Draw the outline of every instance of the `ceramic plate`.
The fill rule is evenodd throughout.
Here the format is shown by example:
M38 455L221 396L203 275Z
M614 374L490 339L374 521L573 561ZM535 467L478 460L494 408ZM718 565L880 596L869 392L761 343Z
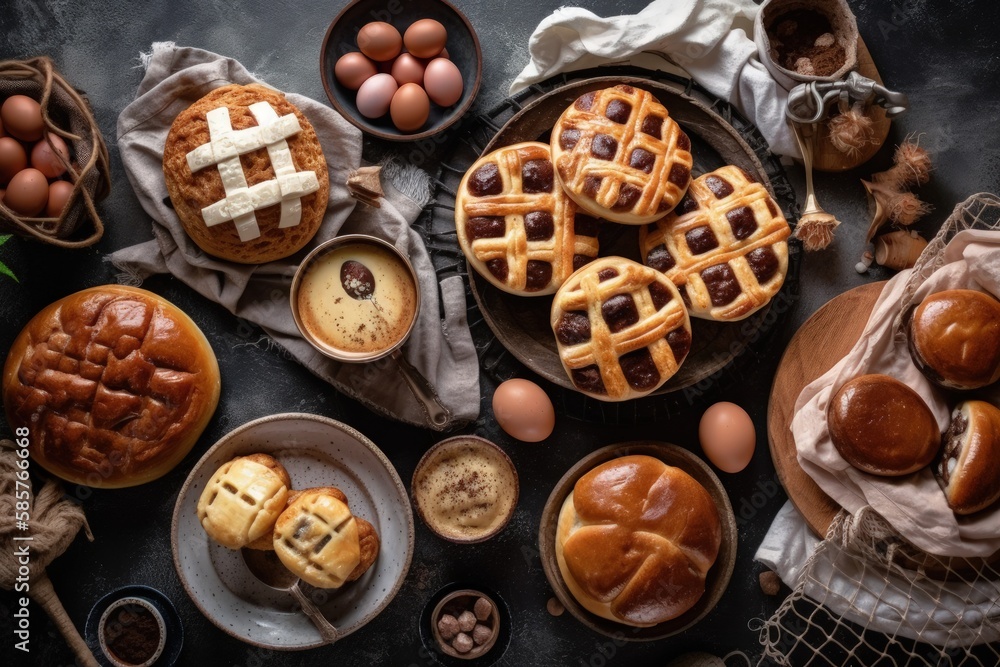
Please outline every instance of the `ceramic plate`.
M571 614L588 627L604 635L628 641L648 641L662 639L679 633L695 624L713 609L722 597L729 583L735 564L738 538L735 517L727 494L721 482L708 465L694 454L678 446L660 442L642 441L608 446L593 452L576 463L557 483L544 506L539 535L540 556L546 576L557 597ZM581 477L600 464L626 455L648 455L688 473L708 491L718 508L722 537L720 548L714 564L707 574L704 593L692 608L677 618L649 627L639 628L617 623L591 613L578 603L566 587L557 563L555 552L555 539L559 513L567 496Z
M293 610L291 596L263 586L248 570L239 551L227 549L210 540L197 519L196 506L204 487L219 466L237 456L253 453L270 453L286 467L296 490L319 486L337 486L347 495L353 513L371 522L380 536L381 548L375 563L360 579L336 590L322 591L327 600L317 600L322 611L343 637L357 630L380 613L400 589L411 562L414 537L413 517L406 491L396 471L381 451L361 433L339 422L317 415L288 413L261 418L235 429L212 446L193 468L179 494L174 511L171 536L175 568L186 591L202 613L220 629L241 640L254 645L281 650L307 649L322 645L320 634L305 615Z

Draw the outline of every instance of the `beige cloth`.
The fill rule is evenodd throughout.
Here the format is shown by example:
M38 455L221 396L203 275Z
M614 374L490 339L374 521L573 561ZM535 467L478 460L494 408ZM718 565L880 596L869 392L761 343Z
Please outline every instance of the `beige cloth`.
M949 424L950 410L961 397L950 397L932 385L912 363L905 339L897 324L901 299L910 278L910 271L903 271L888 282L876 304L861 338L848 355L825 374L804 388L798 398L791 426L801 466L827 494L852 514L870 505L902 536L919 548L936 555L972 557L986 557L1000 549L1000 504L970 517L958 519L948 507L942 490L930 468L899 478L878 477L854 469L842 458L830 439L826 421L826 412L831 395L846 382L862 374L881 373L895 377L917 391L931 408L943 433ZM919 286L913 300L918 302L929 294L952 288L981 289L1000 297L1000 231L965 230L957 234L944 251L944 264ZM1000 388L994 387L982 392L972 392L969 396L999 402Z

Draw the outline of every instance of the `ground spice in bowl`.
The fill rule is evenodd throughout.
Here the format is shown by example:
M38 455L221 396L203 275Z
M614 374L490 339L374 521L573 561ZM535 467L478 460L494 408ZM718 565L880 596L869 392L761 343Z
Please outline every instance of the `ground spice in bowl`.
M836 38L829 19L819 12L809 9L797 9L778 16L766 28L771 47L771 56L780 66L803 75L830 76L844 66L846 59L846 51Z
M109 607L105 612L100 627L101 646L112 662L130 666L143 666L152 664L161 654L165 642L163 619L152 605L137 598L123 598Z

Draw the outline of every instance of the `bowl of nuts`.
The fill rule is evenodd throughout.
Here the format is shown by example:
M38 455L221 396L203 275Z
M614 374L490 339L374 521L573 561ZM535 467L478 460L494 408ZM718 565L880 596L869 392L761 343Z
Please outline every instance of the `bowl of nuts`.
M480 591L462 588L451 592L440 599L431 614L431 632L437 646L443 654L454 658L469 660L483 656L492 649L500 634L500 614L498 606L490 596Z

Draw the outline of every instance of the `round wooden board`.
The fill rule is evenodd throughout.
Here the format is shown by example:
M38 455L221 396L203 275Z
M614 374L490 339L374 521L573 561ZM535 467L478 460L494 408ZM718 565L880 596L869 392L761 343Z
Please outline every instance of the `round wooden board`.
M775 376L768 407L768 428L771 456L780 480L790 500L803 516L812 530L822 538L841 507L820 489L798 463L795 443L790 430L796 400L805 386L825 373L849 352L861 335L876 301L887 281L880 281L855 288L836 297L825 304L810 317L794 335L782 358Z

